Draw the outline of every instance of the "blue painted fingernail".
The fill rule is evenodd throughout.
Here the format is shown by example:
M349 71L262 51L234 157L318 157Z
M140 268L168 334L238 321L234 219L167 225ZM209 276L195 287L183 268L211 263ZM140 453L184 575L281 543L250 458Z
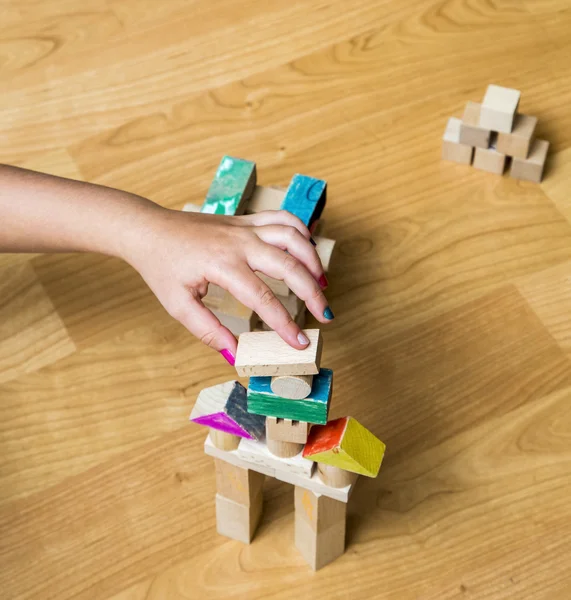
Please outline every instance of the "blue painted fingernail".
M334 314L329 306L327 306L324 311L323 314L323 315L326 319L330 320L334 319Z
M317 245L314 239L312 238L314 237L310 237L310 241L313 246L316 246Z

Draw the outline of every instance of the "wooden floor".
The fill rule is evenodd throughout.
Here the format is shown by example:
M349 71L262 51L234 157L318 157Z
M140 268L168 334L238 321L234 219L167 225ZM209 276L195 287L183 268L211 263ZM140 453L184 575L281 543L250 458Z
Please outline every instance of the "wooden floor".
M285 484L268 481L264 519L251 547L216 536L213 465L201 452L205 431L186 422L199 389L235 377L233 370L168 317L135 272L117 260L92 255L0 256L0 594L2 598L142 600L232 598L319 598L564 600L571 594L571 0L296 0L2 0L0 10L0 161L131 190L172 208L201 201L224 152L257 161L260 183L286 185L294 171L328 180L327 234L340 242L327 293L337 317L325 330L324 365L336 371L332 418L351 413L385 441L389 449L379 478L361 481L349 505L347 553L335 563L314 575L293 546L293 490ZM522 90L521 111L539 117L539 136L552 142L546 180L539 186L439 161L440 140L448 116L460 116L466 100L480 101L489 82Z

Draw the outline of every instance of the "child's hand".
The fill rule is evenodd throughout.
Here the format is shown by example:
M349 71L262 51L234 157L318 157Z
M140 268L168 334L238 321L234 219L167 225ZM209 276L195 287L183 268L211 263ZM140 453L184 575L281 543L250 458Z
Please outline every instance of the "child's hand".
M296 216L284 211L270 211L247 216L230 217L173 211L155 207L141 223L134 242L127 246L125 259L136 268L169 313L207 345L223 353L231 363L235 355L237 343L234 335L200 302L207 292L209 281L227 290L239 301L253 310L288 343L295 348L304 349L308 342L301 330L269 288L253 271L258 271L276 279L283 280L294 293L305 302L308 308L319 321L327 323L324 312L328 305L321 288L327 285L320 259L310 241L310 232Z

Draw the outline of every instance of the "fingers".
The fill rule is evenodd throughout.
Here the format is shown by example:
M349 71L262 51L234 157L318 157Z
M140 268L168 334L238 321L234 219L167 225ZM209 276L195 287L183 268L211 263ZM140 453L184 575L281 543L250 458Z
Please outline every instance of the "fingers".
M214 314L197 298L191 295L185 299L177 309L171 313L184 326L202 342L213 349L221 353L226 360L233 366L235 358L237 346L237 342L235 336L225 327L220 322Z
M295 227L287 227L271 225L254 228L254 233L263 241L274 246L286 251L304 265L316 280L320 283L320 287L326 287L322 285L324 274L324 270L320 259L314 246L310 244L306 238Z
M308 229L300 219L288 211L282 210L277 211L265 211L244 217L243 217L249 224L257 226L276 225L280 225L288 227L295 227L303 237L309 240L311 239L311 235Z
M233 273L232 280L218 282L224 287L240 302L255 311L264 322L274 330L291 346L297 349L304 349L310 343L299 327L293 320L285 308L266 284L261 281L251 270L244 266Z
M315 278L295 256L284 252L271 245L262 244L247 256L249 266L252 270L262 272L276 279L283 280L296 296L303 300L310 311L321 323L328 323L332 318L328 303L319 284Z

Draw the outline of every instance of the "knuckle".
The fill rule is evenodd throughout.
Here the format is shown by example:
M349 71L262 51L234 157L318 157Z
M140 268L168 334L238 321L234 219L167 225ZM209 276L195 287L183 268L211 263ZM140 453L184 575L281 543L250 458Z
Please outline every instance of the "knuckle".
M284 259L284 264L283 266L284 270L284 274L287 275L296 272L301 266L299 262L291 255L287 254Z
M263 288L258 295L258 302L261 307L268 307L274 305L277 301L272 291L268 288Z

